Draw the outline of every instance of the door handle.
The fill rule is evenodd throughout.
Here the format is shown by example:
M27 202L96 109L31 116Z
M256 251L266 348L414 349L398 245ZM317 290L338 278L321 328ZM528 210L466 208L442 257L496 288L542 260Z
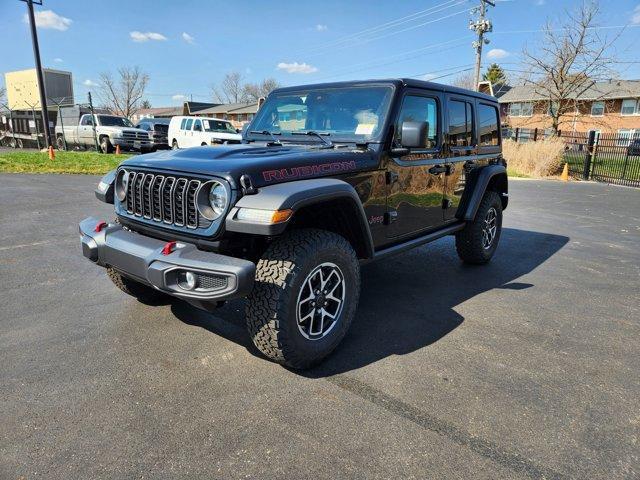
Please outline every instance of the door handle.
M448 174L449 170L449 167L445 165L435 165L428 170L430 174L439 174L443 173Z

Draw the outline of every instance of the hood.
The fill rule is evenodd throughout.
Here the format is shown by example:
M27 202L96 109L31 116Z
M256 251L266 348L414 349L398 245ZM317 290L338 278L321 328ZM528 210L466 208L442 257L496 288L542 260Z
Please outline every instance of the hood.
M96 129L102 132L107 133L121 133L125 132L142 133L148 135L148 132L139 128L129 127L105 126L96 126Z
M242 140L242 135L238 134L219 132L206 132L204 133L210 134L213 138L227 140L238 140L238 141Z
M316 146L287 145L281 146L268 146L252 144L240 144L215 147L196 147L187 149L163 151L131 157L120 164L125 167L135 167L188 173L207 176L220 176L237 185L239 177L244 174L249 174L255 187L300 179L329 176L376 168L377 164L377 155L374 151L351 148L320 149Z

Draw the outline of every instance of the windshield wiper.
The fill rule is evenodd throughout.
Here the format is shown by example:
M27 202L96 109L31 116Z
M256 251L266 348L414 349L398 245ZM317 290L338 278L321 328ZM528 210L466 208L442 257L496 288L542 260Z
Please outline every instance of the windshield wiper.
M274 134L273 132L272 132L268 130L264 130L260 131L253 130L248 133L252 134L256 134L267 135L271 136L272 142L268 143L268 145L275 145L282 146L282 142L278 139L275 136L275 134L280 135L282 134L278 132Z
M325 144L326 148L333 148L334 146L333 142L325 138L319 133L315 131L311 130L304 132L291 132L292 135L302 135L315 136L318 138ZM327 133L323 135L329 136L327 135L331 135Z

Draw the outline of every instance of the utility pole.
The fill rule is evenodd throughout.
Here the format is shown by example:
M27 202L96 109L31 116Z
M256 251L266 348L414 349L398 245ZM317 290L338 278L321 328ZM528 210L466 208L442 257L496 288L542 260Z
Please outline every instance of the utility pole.
M492 32L492 25L490 21L485 18L487 8L487 4L495 8L495 3L491 0L480 0L480 6L471 11L473 13L479 12L479 17L475 22L471 19L469 26L470 29L475 31L479 37L471 44L476 51L476 59L474 73L474 90L478 91L478 86L480 79L480 73L482 52L483 44L488 44L489 40L484 38L484 32Z
M91 92L88 92L88 100L91 117L92 126L95 148L98 153L108 153L106 152L101 152L99 145L97 136L96 127L97 118L94 111Z
M38 5L42 5L42 0L20 0L27 3L29 21L30 27L38 81L40 101L45 139L47 147L52 146L49 124L49 120L46 99L47 98L45 90L44 77L42 69L35 19L34 11L33 7L34 3Z

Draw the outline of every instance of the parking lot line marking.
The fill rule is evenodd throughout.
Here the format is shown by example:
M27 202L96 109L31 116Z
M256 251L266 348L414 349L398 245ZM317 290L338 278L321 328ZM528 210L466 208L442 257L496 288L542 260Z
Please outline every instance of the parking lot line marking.
M47 244L49 244L53 242L53 240L44 240L46 241L31 242L33 243L4 246L0 246L0 251L1 251L24 248L29 247L42 245ZM66 241L56 241L56 243L71 243L71 239Z
M507 468L535 479L554 479L563 480L571 477L549 468L538 466L522 456L516 453L504 450L494 443L472 435L447 422L441 420L423 411L366 384L352 377L344 375L336 375L326 379L341 388L366 400L394 414L404 418L426 429L446 437L456 443L466 447L474 452Z

